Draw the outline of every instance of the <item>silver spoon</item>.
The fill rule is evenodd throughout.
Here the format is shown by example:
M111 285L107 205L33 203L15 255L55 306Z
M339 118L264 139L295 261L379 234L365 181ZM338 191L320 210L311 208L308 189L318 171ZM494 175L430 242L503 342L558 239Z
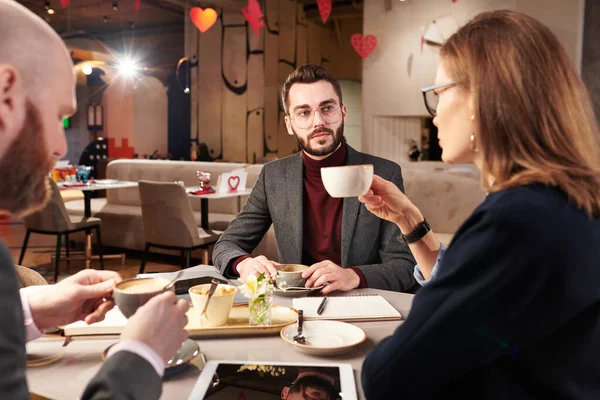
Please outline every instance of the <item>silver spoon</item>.
M297 333L293 338L293 342L296 343L302 344L306 344L307 342L306 338L303 335L303 310L298 310L298 320L297 324L298 326Z
M183 270L179 270L175 276L163 289L163 291L167 291L167 290L171 289L183 273Z

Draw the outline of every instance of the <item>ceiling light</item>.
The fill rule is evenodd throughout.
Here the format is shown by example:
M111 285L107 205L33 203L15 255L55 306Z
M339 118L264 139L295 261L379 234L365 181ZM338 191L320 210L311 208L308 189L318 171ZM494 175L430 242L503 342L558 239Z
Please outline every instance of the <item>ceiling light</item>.
M93 70L91 66L86 64L82 68L82 72L86 75L92 75L90 74L94 71Z
M53 15L55 12L53 8L49 8L47 11L48 14Z
M114 2L112 5L112 9L115 11L117 11L119 6L118 3L119 2Z
M135 75L136 70L138 70L138 66L133 60L129 59L125 59L120 61L120 63L118 67L119 71L125 76L131 76Z

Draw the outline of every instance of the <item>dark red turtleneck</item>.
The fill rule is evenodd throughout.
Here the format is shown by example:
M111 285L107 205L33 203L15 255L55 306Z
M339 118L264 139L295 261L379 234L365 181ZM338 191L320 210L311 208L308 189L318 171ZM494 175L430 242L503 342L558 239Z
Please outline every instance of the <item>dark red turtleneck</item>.
M325 260L330 260L336 264L341 266L341 246L343 199L330 197L323 184L320 171L322 167L344 166L346 162L346 145L342 144L337 150L328 157L322 160L315 160L309 157L306 153L302 152L304 166L303 223L303 245L302 264L309 265Z

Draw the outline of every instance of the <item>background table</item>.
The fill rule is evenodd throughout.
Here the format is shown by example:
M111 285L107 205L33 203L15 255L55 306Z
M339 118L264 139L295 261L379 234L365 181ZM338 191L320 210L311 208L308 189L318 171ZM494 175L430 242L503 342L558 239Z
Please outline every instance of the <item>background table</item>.
M366 355L379 341L392 334L401 321L383 321L355 323L367 334L367 340L348 353L336 356L322 357L313 356L297 352L278 336L216 338L197 340L201 350L207 361L215 360L273 361L292 362L331 362L351 364L354 370L357 389L360 399L364 399L360 380L362 364ZM50 365L39 367L28 367L27 374L30 392L50 399L78 399L87 384L101 367L101 352L110 345L116 342L116 339L79 339L72 342L66 347L62 347L63 339L43 338L27 344L28 354L42 355L63 354L62 358ZM161 399L175 400L180 399L187 399L200 373L201 363L196 363L181 374L165 380ZM408 314L414 295L371 289L358 289L347 293L352 295L365 294L380 294L390 302L405 318ZM292 299L275 296L274 303L291 307Z
M185 188L188 192L188 196L194 198L199 198L201 201L201 226L204 230L209 229L209 205L208 200L214 200L237 197L238 199L238 213L241 209L241 196L247 196L251 193L251 189L246 189L233 192L221 193L218 192L214 193L196 195L188 191L195 188ZM200 190L199 186L197 189Z

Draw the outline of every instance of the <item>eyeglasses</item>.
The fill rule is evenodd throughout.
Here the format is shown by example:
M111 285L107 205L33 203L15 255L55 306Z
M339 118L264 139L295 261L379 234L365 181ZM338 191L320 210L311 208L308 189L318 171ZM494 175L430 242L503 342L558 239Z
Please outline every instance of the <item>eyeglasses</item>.
M437 114L437 108L439 100L439 94L436 90L440 89L444 89L452 86L457 83L452 81L442 84L421 88L426 108L431 115L435 117Z
M341 108L334 104L329 104L323 106L316 110L308 109L304 109L296 110L294 113L290 115L291 120L295 123L296 127L300 129L306 129L312 126L317 111L323 121L328 124L333 124L338 122L342 117Z

